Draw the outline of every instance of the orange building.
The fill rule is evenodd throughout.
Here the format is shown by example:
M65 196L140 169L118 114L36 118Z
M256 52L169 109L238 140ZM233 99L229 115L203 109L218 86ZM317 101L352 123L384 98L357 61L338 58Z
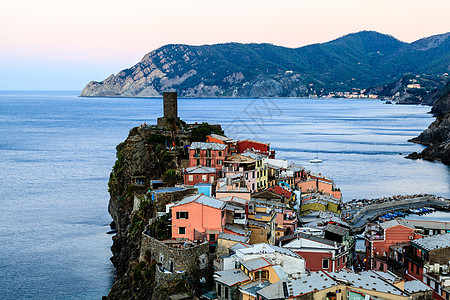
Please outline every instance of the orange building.
M226 218L226 214L224 213L224 209L226 202L200 194L198 195L188 196L171 207L172 215L172 239L186 239L192 241L209 241L212 246L217 245L217 237L224 229Z

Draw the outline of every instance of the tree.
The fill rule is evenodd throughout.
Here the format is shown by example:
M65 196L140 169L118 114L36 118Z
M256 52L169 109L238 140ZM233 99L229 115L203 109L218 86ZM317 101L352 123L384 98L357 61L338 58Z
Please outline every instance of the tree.
M211 134L213 133L221 135L225 134L223 133L225 132L221 129L220 125L211 125L205 122L203 122L203 123L199 125L191 131L191 141L194 142L205 142L206 140L206 136Z
M162 179L166 186L173 186L178 182L179 178L178 173L177 175L176 170L172 169L168 169L163 175Z

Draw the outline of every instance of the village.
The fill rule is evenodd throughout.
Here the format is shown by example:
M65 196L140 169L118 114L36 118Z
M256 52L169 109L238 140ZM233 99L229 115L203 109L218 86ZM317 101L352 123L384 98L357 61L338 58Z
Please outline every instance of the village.
M159 203L157 213L142 233L140 260L151 258L157 265L155 280L161 286L178 279L186 280L202 287L201 299L324 299L331 300L352 299L450 299L450 222L411 220L402 220L400 213L386 219L379 218L400 208L391 208L392 203L409 203L415 199L419 206L426 202L431 206L443 208L448 206L448 199L438 199L431 195L398 196L374 201L355 201L344 203L342 193L332 180L323 174L316 174L297 164L278 158L269 143L251 140L239 140L213 133L206 136L206 141L197 141L185 146L189 157L182 171L183 184L167 187L162 180L152 180L149 190L134 195L134 211L138 210L143 200ZM176 93L164 93L164 117L158 120L158 126L166 126L165 119L177 119ZM134 177L132 181L135 186L144 185L145 178ZM172 299L192 299L192 294L173 295ZM371 216L370 208L379 205ZM358 238L364 247L357 248Z

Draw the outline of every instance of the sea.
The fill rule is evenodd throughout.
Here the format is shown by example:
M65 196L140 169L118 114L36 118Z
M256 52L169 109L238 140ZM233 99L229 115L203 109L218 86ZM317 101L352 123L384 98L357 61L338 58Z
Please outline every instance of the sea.
M0 241L0 299L98 299L107 294L114 280L114 269L110 261L111 235L107 234L111 220L107 210L109 198L107 184L110 172L115 161L115 146L127 138L130 129L143 123L154 124L163 113L162 98L79 98L79 91L0 91ZM405 155L414 151L420 152L424 147L407 141L415 137L433 121L429 107L390 105L377 100L317 99L268 99L178 99L179 116L188 123L205 122L221 125L229 137L240 139L246 138L270 143L270 147L276 151L276 156L332 178L341 189L345 200L381 197L402 194L428 193L450 198L450 168L438 162L404 159ZM312 164L308 161L317 156L324 161L319 164Z

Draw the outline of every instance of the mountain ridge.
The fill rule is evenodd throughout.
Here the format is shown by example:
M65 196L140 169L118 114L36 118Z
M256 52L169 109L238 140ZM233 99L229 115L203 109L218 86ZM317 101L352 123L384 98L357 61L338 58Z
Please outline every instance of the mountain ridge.
M294 97L314 95L329 91L348 91L356 88L361 89L393 81L406 73L421 73L442 74L450 71L450 32L421 39L411 43L403 42L390 35L383 34L373 31L362 31L346 35L325 43L319 43L296 48L291 48L264 43L258 44L227 43L196 46L180 44L169 44L149 52L135 65L110 76L101 82L91 81L83 90L80 96L93 97L160 97L163 91L175 90L183 97Z

